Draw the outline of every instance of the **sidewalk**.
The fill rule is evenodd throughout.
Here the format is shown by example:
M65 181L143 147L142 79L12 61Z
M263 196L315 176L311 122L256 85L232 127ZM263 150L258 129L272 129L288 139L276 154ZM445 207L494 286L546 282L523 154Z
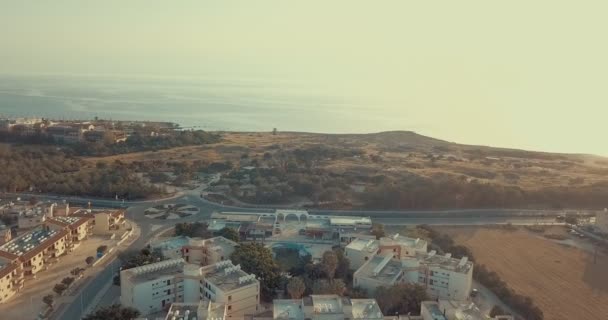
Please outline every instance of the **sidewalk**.
M98 263L85 271L88 276L82 283L78 285L78 289L68 295L60 297L56 297L55 309L48 318L51 319L62 319L61 317L67 307L81 297L82 290L88 286L91 282L95 280L96 276L107 269L110 266L114 266L114 260L118 253L129 248L131 244L137 240L141 236L141 231L139 227L131 221L128 221L132 227L132 231L130 235L125 238L109 253ZM88 307L96 305L98 300L102 297L106 290L102 290L93 298L93 302ZM111 285L111 281L108 283Z

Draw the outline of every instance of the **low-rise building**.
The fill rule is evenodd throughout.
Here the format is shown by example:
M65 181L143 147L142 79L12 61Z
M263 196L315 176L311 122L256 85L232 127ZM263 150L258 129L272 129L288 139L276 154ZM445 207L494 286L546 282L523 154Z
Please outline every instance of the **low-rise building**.
M599 231L608 234L608 210L604 209L606 210L597 213L596 216L596 220L595 225Z
M155 242L150 245L152 250L157 250L166 258L174 259L179 258L183 258L188 263L198 264L202 266L216 263L228 259L238 244L237 243L220 236L208 239L196 238L181 236Z
M386 252L375 256L365 263L354 273L354 286L363 288L371 293L381 286L387 287L402 282L418 284L424 287L432 298L439 299L462 300L467 299L472 288L473 263L465 257L461 259L453 259L449 253L443 256L437 255L434 250L426 254L419 254L415 256L396 259L392 252Z
M345 247L345 255L350 259L350 265L353 270L356 270L372 257L379 254L388 253L392 254L395 259L414 256L417 254L425 254L427 251L427 242L424 240L405 237L398 234L390 237L384 237L379 240L372 238L359 238L353 241Z
M75 247L79 245L81 241L87 238L92 232L94 218L92 215L80 214L78 215L64 216L60 216L54 217L47 219L46 224L50 229L59 230L65 230L69 232L70 236L70 244Z
M484 314L474 303L468 302L462 302L450 300L439 300L437 301L425 301L421 303L421 312L420 314L423 320L514 320L513 316L505 315L501 315L493 317L492 318Z
M226 307L226 305L222 303L216 303L206 300L202 300L197 303L173 303L166 315L165 320L223 320L228 318Z
M295 300L282 300L278 299L273 301L273 320L342 320L346 319L357 320L383 320L384 317L375 299L352 299L335 295L312 295L303 299Z
M121 304L135 308L145 315L168 309L170 304L175 302L194 303L204 300L219 304L224 304L226 317L241 317L246 314L252 314L258 311L260 285L254 275L250 275L241 270L239 266L234 266L230 260L222 261L212 265L204 266L193 264L187 264L184 259L172 259L131 269L121 271Z
M93 233L102 235L107 234L115 233L121 231L126 222L125 217L125 210L103 210L101 211L96 211L92 212L93 218Z
M39 227L16 238L0 246L0 256L11 261L18 259L23 265L25 276L34 275L44 269L45 265L53 262L60 256L65 253L68 248L69 239L69 232L66 230L55 230L43 227Z
M17 255L10 255L0 252L0 303L3 303L7 301L12 297L23 287L24 281L24 274L23 265Z

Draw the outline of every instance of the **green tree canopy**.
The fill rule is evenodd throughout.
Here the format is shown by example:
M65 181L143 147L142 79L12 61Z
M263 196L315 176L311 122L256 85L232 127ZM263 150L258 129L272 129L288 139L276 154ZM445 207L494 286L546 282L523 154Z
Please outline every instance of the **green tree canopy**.
M278 265L273 259L271 251L262 244L260 243L249 243L247 244L240 244L231 255L231 260L235 265L240 264L243 271L256 275L261 284L261 295L266 301L270 301L274 297L276 290L280 284L280 269Z
M98 310L93 313L88 315L83 318L83 320L132 320L136 318L140 315L139 311L133 308L129 307L124 307L119 304L113 304L113 305Z
M288 281L286 289L288 293L292 300L293 299L301 299L306 289L306 286L302 278L298 277L293 277Z
M374 297L377 301L382 311L386 315L392 315L397 313L401 314L405 314L409 313L414 314L418 314L420 311L421 302L429 299L427 294L425 288L419 285L403 283L388 287L381 287L377 288L374 294Z
M218 232L218 235L235 242L239 242L240 241L240 237L239 233L233 228L225 227Z

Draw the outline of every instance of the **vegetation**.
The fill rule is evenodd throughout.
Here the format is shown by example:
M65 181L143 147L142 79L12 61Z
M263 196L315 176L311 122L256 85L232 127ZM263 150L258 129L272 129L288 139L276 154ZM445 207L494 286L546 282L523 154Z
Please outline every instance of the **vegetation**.
M161 261L163 257L158 251L152 251L146 248L139 251L131 251L123 252L119 254L119 259L123 262L122 266L122 270L130 269L136 267L156 262Z
M85 261L88 266L90 266L94 263L95 259L93 256L90 256L86 258Z
M240 264L243 270L248 273L255 274L261 285L261 297L266 301L270 301L274 296L281 283L280 269L277 263L273 260L271 251L262 244L260 243L249 243L247 244L240 244L232 254L230 258L235 265Z
M118 161L104 167L98 167L87 170L85 161L70 155L64 151L46 147L28 148L0 145L0 165L3 169L3 173L0 177L0 191L9 192L40 191L38 192L83 196L106 197L118 197L130 199L144 198L153 195L161 194L162 190L144 182L130 170L128 166Z
M213 235L208 229L208 224L203 222L198 222L190 223L184 222L186 223L177 223L175 226L175 236L201 237L202 238L209 238Z
M80 276L84 271L84 269L79 267L77 267L73 269L70 272L70 274L76 277Z
M63 293L67 288L67 286L66 285L62 283L58 283L53 287L53 291L58 295L62 295Z
M301 299L306 289L306 286L304 282L301 277L293 277L289 279L289 280L286 287L288 293L292 300L293 299Z
M376 239L380 240L379 239L385 236L384 224L374 223L372 225L372 229L371 231L372 235L376 236Z
M314 282L312 289L313 294L335 294L343 297L346 287L346 285L342 279L337 279L331 280L325 279L321 279Z
M507 315L505 311L498 305L495 305L491 310L489 314L490 317L494 317L503 315Z
M217 235L233 241L235 242L239 242L240 241L240 237L239 233L233 228L225 227L219 231Z
M350 261L345 256L342 249L338 248L331 251L327 251L323 254L321 263L316 264L312 263L311 257L308 255L300 258L300 262L295 265L289 272L292 276L301 278L305 285L304 295L314 294L329 293L344 295L347 291L346 283L352 283L352 273L350 270Z
M65 277L62 281L61 283L65 285L67 287L68 287L76 280L72 277Z
M106 245L102 245L97 248L97 252L102 254L102 255L106 253L108 249L108 246Z
M136 318L140 315L139 311L133 308L129 307L124 307L119 304L115 304L108 307L103 308L99 309L93 313L88 315L83 318L83 320L132 320Z
M374 297L378 303L384 315L394 315L398 314L402 315L411 314L419 314L422 301L429 300L429 297L424 287L414 284L403 283L401 284L397 284L390 287L379 287L375 290Z
M510 307L516 312L528 320L543 320L544 318L542 310L536 306L531 298L517 293L512 289L502 280L498 274L492 271L488 270L486 266L481 264L475 264L473 274L474 279L490 290L504 303ZM452 239L447 235L441 234L429 226L422 225L417 227L425 230L428 234L432 241L432 245L435 246L444 252L451 252L453 257L458 258L464 256L468 256L469 260L474 261L473 253L466 247L455 245Z
M54 303L54 297L51 293L50 295L47 295L42 298L43 303L47 305L50 309L53 309Z

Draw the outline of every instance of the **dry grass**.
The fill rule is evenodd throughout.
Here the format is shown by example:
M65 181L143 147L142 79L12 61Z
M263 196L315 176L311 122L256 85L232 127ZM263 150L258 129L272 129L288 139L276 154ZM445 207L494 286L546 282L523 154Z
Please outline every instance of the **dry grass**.
M452 235L457 243L465 245L471 249L478 263L484 264L497 273L517 292L532 297L535 302L543 311L546 319L555 320L565 320L578 319L583 320L608 319L608 256L599 253L596 265L593 261L593 256L589 253L578 249L557 244L539 237L535 234L523 230L509 231L485 228L454 228L441 228L442 231ZM545 231L553 234L562 234L564 229L553 229Z

